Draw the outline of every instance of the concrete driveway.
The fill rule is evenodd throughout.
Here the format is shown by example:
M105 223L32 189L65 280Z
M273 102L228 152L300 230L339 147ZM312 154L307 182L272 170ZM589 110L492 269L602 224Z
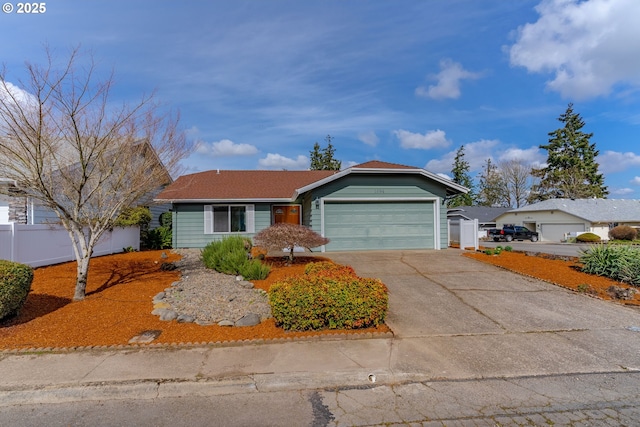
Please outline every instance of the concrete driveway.
M391 363L396 370L425 374L429 377L501 377L505 376L640 370L640 312L614 303L595 299L534 279L522 276L461 256L461 250L450 249L441 251L384 251L331 253L326 255L337 262L353 266L360 276L380 278L389 288L390 307L387 322L397 337Z

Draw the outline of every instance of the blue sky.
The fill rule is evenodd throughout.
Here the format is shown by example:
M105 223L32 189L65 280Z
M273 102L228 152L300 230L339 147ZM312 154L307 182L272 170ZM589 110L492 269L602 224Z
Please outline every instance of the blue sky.
M154 90L160 102L181 112L181 122L196 149L184 163L189 172L212 169L307 169L311 147L330 134L343 167L375 159L421 167L437 173L449 174L455 152L462 144L475 177L488 157L496 162L517 158L538 166L546 161L546 152L537 147L548 142L548 133L561 126L557 119L571 101L586 123L584 131L594 133L592 140L600 151L598 159L612 198L640 198L640 24L640 3L636 0L517 0L457 0L200 1L182 2L172 1L56 0L46 2L46 12L39 15L0 13L0 58L7 70L7 80L16 86L24 76L24 62L43 63L45 42L61 59L76 45L92 52L101 70L115 73L114 101L134 102Z

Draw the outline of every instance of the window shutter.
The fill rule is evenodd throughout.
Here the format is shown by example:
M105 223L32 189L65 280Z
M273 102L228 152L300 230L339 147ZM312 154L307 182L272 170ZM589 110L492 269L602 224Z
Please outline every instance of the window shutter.
M245 206L246 224L246 232L250 233L254 233L255 231L255 210L254 205L247 205Z
M213 209L212 205L204 205L204 234L213 234Z

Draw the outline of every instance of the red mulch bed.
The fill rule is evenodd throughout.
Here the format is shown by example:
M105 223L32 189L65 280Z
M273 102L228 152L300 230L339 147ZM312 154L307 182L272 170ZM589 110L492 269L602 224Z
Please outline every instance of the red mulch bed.
M144 331L157 330L162 332L153 344L226 342L247 340L306 337L333 334L354 334L391 332L387 326L349 331L287 332L276 326L274 320L270 319L252 327L239 327L201 326L193 324L160 321L159 317L151 314L153 307L152 298L179 279L179 271L160 271L161 263L179 260L179 255L169 253L167 260L161 257L162 251L144 251L93 258L91 262L86 300L76 302L72 301L75 286L76 266L74 262L39 268L35 270L31 291L23 308L18 316L0 323L0 350L127 345L129 340ZM273 266L269 279L255 282L256 287L266 290L276 281L286 276L300 274L308 261L318 258L298 258L294 264L289 266L282 260L267 258Z
M581 266L577 258L561 259L557 257L541 254L537 256L528 255L521 252L509 252L503 251L498 255L487 255L480 252L467 253L463 255L483 262L491 264L525 275L537 278L575 291L589 294L607 300L614 300L607 290L612 286L637 289L632 286L601 276L591 275L580 271ZM615 300L619 303L632 306L640 306L640 292L637 292L632 300Z

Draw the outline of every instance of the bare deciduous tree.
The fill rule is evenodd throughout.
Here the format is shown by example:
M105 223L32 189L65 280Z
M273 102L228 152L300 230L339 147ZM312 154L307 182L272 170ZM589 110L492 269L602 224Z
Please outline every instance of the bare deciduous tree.
M502 179L504 203L507 206L518 208L527 204L527 199L531 190L532 182L531 167L526 165L520 160L507 160L499 163L498 169Z
M255 245L274 250L282 250L286 248L290 251L289 260L294 261L294 247L311 248L327 244L329 240L305 226L285 223L277 223L261 231L254 236L254 241Z
M0 73L0 177L14 182L24 196L52 210L71 237L77 262L77 275L74 300L84 299L91 256L95 245L104 232L112 227L114 220L123 209L133 205L145 195L170 180L170 173L177 172L178 163L189 152L185 136L178 126L178 114L164 113L152 96L144 96L133 105L117 104L111 101L113 74L98 82L96 65L89 55L87 61L75 48L61 67L57 68L51 53L46 51L47 60L44 66L26 64L27 80L14 85L8 81L6 67Z

